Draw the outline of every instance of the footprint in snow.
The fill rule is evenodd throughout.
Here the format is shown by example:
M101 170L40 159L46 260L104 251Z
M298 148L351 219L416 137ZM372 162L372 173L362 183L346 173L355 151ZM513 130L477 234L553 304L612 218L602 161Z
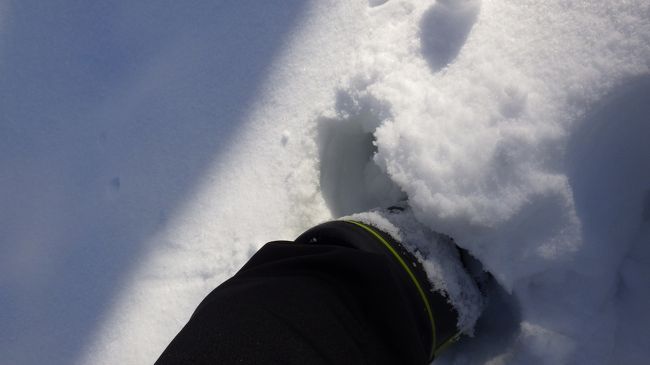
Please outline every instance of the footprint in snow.
M388 1L389 0L368 0L368 3L369 7L376 7L382 5Z
M374 160L376 149L373 132L388 116L387 107L371 97L359 98L340 90L337 98L337 118L319 118L318 123L318 143L320 158L320 185L323 196L333 216L337 217L365 211L373 208L391 205L406 198L404 192L392 181L388 175Z
M425 12L420 22L420 36L422 55L426 60L430 67L432 72L436 72L443 68L454 60L465 43L473 26L477 19L480 9L480 0L438 0L430 9Z

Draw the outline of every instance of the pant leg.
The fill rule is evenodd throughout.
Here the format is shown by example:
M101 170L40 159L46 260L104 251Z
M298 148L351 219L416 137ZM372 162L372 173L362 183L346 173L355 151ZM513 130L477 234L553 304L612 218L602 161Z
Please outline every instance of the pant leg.
M209 294L199 306L189 321L159 358L156 364L409 364L426 364L428 356L417 331L416 319L396 278L400 269L384 255L367 252L352 248L325 244L301 244L290 242L270 242L254 255L240 271Z

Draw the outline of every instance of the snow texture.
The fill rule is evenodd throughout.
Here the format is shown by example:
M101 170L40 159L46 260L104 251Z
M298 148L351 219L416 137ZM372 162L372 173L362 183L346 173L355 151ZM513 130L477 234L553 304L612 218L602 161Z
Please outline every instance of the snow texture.
M159 1L0 1L0 205L0 362L8 364L151 364L187 320L203 297L238 269L267 240L291 239L318 222L407 200L419 227L451 235L495 276L490 298L470 337L465 337L434 362L441 364L645 364L650 356L650 187L650 8L648 0L586 1L425 0ZM423 254L428 271L435 274L437 258ZM418 240L421 253L436 249ZM436 284L451 287L453 282L442 279Z

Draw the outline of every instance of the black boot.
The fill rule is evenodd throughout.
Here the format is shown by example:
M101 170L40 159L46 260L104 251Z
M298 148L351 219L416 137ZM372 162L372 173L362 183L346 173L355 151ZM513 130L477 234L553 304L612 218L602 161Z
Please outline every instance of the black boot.
M423 345L428 351L430 362L442 350L451 343L458 339L460 332L457 326L458 320L458 314L455 308L451 305L446 297L445 293L433 287L421 262L402 243L386 232L376 227L378 225L365 222L351 218L324 223L310 229L298 237L294 242L305 244L317 244L321 241L331 245L335 242L339 245L387 256L395 269L399 274L395 276L401 279L399 285L403 288L413 312L419 319L419 332ZM399 214L404 208L395 208Z

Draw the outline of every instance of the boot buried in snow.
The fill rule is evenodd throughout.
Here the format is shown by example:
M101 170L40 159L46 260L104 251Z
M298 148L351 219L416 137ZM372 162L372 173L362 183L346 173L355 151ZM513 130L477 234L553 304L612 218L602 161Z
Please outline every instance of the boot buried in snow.
M321 224L308 230L296 239L295 243L312 244L338 242L339 245L386 256L400 279L399 285L412 309L413 314L417 317L418 330L423 345L428 351L430 361L443 350L458 339L463 331L463 323L459 324L459 314L444 288L432 284L420 258L416 257L418 238L421 244L447 245L446 254L453 259L455 267L449 269L449 261L443 270L449 276L458 276L464 274L464 278L455 277L451 280L462 282L465 288L470 288L473 295L467 296L474 300L477 308L481 306L481 298L474 283L464 271L456 247L448 237L434 234L434 242L429 241L430 237L423 236L422 230L415 222L411 212L402 207L392 207L386 210L364 213ZM406 242L400 240L415 235L414 245L408 246ZM472 323L477 318L470 318Z
M402 364L425 365L463 333L470 334L482 307L483 297L462 262L458 250L449 237L435 233L418 223L409 209L398 208L391 210L367 212L316 226L301 235L294 241L272 241L260 248L237 273L214 289L199 305L188 322L161 355L156 365L198 364L342 364Z

